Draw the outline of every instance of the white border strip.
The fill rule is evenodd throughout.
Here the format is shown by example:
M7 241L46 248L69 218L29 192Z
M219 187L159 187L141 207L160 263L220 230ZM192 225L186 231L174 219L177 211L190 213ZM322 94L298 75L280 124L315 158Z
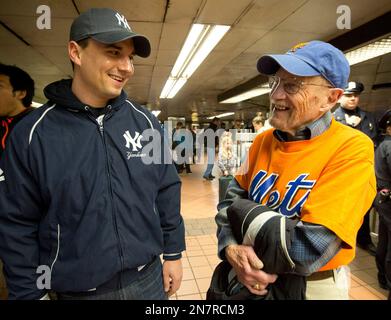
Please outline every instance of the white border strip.
M285 255L293 271L294 267L295 269L295 264L291 258L288 251L286 243L286 217L282 216L281 218L280 225L280 239L282 248Z
M146 115L146 114L135 107L130 101L126 100L126 102L127 102L132 106L134 110L140 113L146 118L149 123L151 127L151 129L155 129L154 128L151 121L150 120Z
M33 134L35 129L39 122L43 119L47 112L48 112L56 106L56 104L54 104L54 105L50 107L46 110L44 112L41 116L35 123L32 128L30 132L29 139L29 144L31 143L32 137Z
M256 237L258 233L258 232L268 220L276 216L280 216L282 215L274 211L268 211L259 215L251 222L247 231L243 238L243 244L246 245L254 245Z
M60 226L58 223L57 228L57 247L55 259L54 259L50 268L51 272L53 268L53 267L57 260L59 252L60 246Z
M246 222L248 216L251 212L257 208L261 207L264 205L260 204L254 207L250 210L247 213L244 218L242 222L241 229L241 233L243 236L244 232L244 226Z

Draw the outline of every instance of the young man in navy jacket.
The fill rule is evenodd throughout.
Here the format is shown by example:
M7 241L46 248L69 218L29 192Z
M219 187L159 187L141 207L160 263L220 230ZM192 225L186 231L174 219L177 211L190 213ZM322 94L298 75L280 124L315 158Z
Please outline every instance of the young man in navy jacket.
M180 214L180 182L173 163L158 156L167 153L161 128L157 119L141 106L129 100L123 88L134 72L133 56L149 57L151 48L147 38L132 31L123 15L111 9L90 9L76 18L71 27L68 51L74 70L74 79L55 82L47 86L44 91L49 102L24 119L15 129L17 134L11 136L6 152L0 163L5 178L0 182L0 256L4 263L10 299L44 299L50 289L61 299L165 299L179 288L182 276L181 253L185 248L183 219ZM151 136L158 147L152 163L145 147L151 143ZM159 257L162 253L163 266Z

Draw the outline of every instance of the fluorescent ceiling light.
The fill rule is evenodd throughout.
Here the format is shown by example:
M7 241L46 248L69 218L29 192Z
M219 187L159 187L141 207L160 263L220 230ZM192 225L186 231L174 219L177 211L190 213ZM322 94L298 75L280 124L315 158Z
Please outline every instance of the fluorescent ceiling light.
M270 92L271 90L268 86L268 84L262 84L261 87L255 88L224 100L219 102L222 103L236 103L242 101L247 100L254 97L263 95Z
M150 112L156 117L158 117L158 116L161 112L161 110L154 110Z
M186 82L187 80L188 79L180 78L176 80L176 81L171 89L171 90L167 96L168 100L169 99L173 98Z
M229 116L235 114L234 112L227 112L229 113L225 113L218 115L209 117L206 119L214 119L215 117L220 118Z
M169 99L173 98L195 71L219 42L230 28L231 26L198 24L193 24L193 25L188 35L166 83L161 93L160 98L165 98Z
M358 64L358 63L377 57L391 52L391 35L389 35L384 38L378 40L364 46L351 51L346 53L345 55L350 65Z
M167 97L175 83L175 79L170 77L169 77L165 84L161 93L160 98L165 97Z
M191 57L192 53L192 52L195 48L196 43L201 37L201 40L204 35L200 35L204 29L204 26L200 24L194 24L191 29L188 35L179 55L177 59L171 72L172 77L177 77L181 72L183 68L186 64L189 57Z
M224 26L220 25L212 26L205 25L204 28L206 34L205 39L197 50L192 57L183 73L183 76L188 79L201 64L206 58L209 54L220 41L228 30L230 29L230 26Z

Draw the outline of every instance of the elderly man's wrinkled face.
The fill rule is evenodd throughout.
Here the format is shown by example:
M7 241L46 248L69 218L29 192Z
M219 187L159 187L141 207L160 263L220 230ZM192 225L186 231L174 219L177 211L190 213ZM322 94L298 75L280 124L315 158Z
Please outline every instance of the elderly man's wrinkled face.
M312 77L297 77L280 68L276 75L280 80L276 86L272 90L270 94L271 108L271 113L270 124L275 128L293 135L300 129L304 128L308 124L318 119L332 107L329 102L329 97L330 85L325 79L320 76ZM299 88L295 85L299 84ZM291 93L297 91L296 93Z

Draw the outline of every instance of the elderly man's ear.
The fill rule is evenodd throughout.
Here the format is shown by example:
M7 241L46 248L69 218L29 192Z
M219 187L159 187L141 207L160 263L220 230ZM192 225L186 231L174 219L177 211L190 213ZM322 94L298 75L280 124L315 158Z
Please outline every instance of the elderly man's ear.
M336 88L332 88L330 89L329 90L329 94L327 97L327 102L323 105L321 107L321 111L326 112L330 110L336 105L340 98L343 94L343 89Z

